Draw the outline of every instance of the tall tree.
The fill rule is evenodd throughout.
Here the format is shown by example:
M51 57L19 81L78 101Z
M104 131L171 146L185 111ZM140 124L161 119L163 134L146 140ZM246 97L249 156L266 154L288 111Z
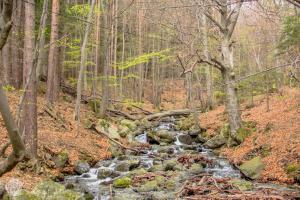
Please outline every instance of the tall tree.
M95 0L92 0L90 10L87 21L85 31L83 40L82 45L80 50L81 54L80 59L81 57L80 64L80 68L79 75L77 83L77 95L75 109L75 119L79 121L80 121L80 108L81 98L83 79L84 73L86 65L86 47L88 40L88 36L89 36L92 19L95 6Z
M9 107L8 103L7 98L3 90L2 84L0 84L0 111L6 128L8 133L8 136L12 145L12 152L4 161L0 162L0 176L6 172L12 169L18 162L24 158L25 152L25 148L23 143L19 134L18 128L14 120ZM11 0L5 0L1 1L0 12L0 17L1 21L0 26L0 50L2 50L7 40L7 38L12 26L11 15L12 17L13 3Z
M47 89L46 93L47 103L52 106L57 99L58 97L59 84L58 80L59 80L58 76L59 76L58 64L59 60L58 61L59 55L59 49L57 45L57 41L59 36L58 23L59 4L59 0L52 0L52 5L51 26L51 32L50 45L48 61L48 68L47 85Z
M24 128L23 128L25 144L30 153L32 157L37 157L37 93L36 74L35 70L32 70L33 66L34 53L35 43L35 31L34 33L35 27L35 0L30 0L25 3L25 22L24 27L25 25L24 32L24 64L23 81L26 87L28 81L28 86L24 99L23 114L22 118L23 120L23 124Z

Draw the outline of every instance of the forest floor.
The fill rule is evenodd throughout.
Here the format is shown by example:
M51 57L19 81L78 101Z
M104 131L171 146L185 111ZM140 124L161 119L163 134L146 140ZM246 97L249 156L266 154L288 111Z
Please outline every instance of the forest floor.
M55 177L59 176L61 172L70 173L74 170L72 167L77 160L88 160L90 164L94 164L98 161L105 158L110 157L110 153L108 150L109 145L107 139L84 127L84 119L93 118L94 117L87 105L82 105L81 112L81 117L82 121L77 130L77 124L74 118L74 104L70 96L63 96L57 104L55 109L64 120L63 122L55 119L48 114L45 110L46 101L45 100L44 95L38 95L38 152L39 156L42 160L42 168L41 173L37 174L28 168L29 169L19 169L23 166L19 163L12 171L5 174L0 178L0 182L6 182L13 178L19 179L24 185L24 189L30 189L43 179L51 177ZM69 159L69 164L64 169L57 169L54 167L44 167L47 166L55 165L49 158L60 153L65 151L68 153ZM13 91L15 92L8 92L9 103L14 114L15 114L18 106L20 93ZM8 139L2 117L0 120L0 146L6 143ZM6 152L10 152L9 148Z
M261 177L261 181L271 181L285 183L292 183L292 179L287 174L285 170L287 164L294 163L300 163L300 89L295 89L285 88L281 94L272 94L270 98L270 111L266 113L266 102L264 96L259 96L255 97L255 104L253 108L248 108L247 104L243 103L241 107L242 111L242 117L244 121L255 121L257 124L257 130L239 146L234 148L225 148L220 151L232 162L238 164L246 160L253 155L261 155L266 166ZM98 161L110 157L109 146L109 142L102 136L84 127L84 121L80 124L78 130L74 115L74 100L68 96L62 96L55 109L65 121L61 122L50 116L45 110L46 102L43 95L39 95L38 100L38 121L39 157L42 158L44 166L49 165L49 154L56 155L63 151L67 151L69 156L69 163L67 167L60 169L45 167L39 175L29 169L21 169L22 167L18 166L10 172L5 174L0 178L0 182L7 182L12 178L16 178L23 182L25 189L30 189L41 180L46 178L59 176L62 173L71 173L75 162L79 160L88 160L90 164L94 164ZM212 111L200 115L200 123L202 127L206 128L208 133L212 135L217 133L226 121L226 116L224 110L224 106L218 106ZM185 95L183 87L181 87L177 90L172 90L162 96L163 106L163 110L172 109L178 109L184 107ZM20 93L14 91L8 93L9 101L12 111L16 114ZM95 116L87 105L82 105L82 122L86 119L96 120ZM4 144L8 140L3 121L0 118L0 144ZM143 105L145 109L154 111L152 104L148 102ZM177 104L173 106L172 99L176 99Z
M268 182L292 183L292 179L288 175L285 170L288 164L300 164L300 93L299 89L284 88L282 94L275 93L270 96L270 111L267 113L266 100L264 96L259 96L255 97L254 107L248 109L246 103L242 104L241 108L243 121L254 121L257 123L255 132L250 136L240 145L234 148L225 148L221 150L221 153L227 157L232 163L239 164L253 156L260 155L266 166L259 181ZM200 120L201 126L207 129L209 134L216 134L226 121L226 117L224 113L224 106L220 106L205 114L201 115Z

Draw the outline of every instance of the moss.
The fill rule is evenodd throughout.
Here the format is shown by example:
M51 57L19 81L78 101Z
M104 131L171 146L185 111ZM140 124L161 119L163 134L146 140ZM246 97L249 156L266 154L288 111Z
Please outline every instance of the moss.
M229 123L225 123L221 129L220 131L220 135L221 135L225 138L229 138L230 134L230 127Z
M253 184L251 182L239 179L234 179L230 180L230 183L234 186L238 188L239 190L244 191L250 190L253 189Z
M165 182L165 177L163 176L159 176L161 175L157 176L156 175L155 180L159 186L162 186Z
M83 196L81 194L71 190L66 190L59 192L53 195L54 196L50 199L53 200L84 200Z
M146 182L144 185L143 184L139 190L140 192L144 192L157 191L158 189L158 184L156 180L154 180Z
M42 200L42 198L34 194L24 190L22 190L18 192L14 198L14 200Z
M65 167L65 166L69 160L69 156L67 150L64 150L60 152L57 156L57 157L55 161L57 167Z
M123 177L123 178L116 179L113 183L113 186L117 188L126 188L130 186L132 181L131 178L127 177Z
M176 186L175 181L171 180L167 180L165 183L165 188L170 191L174 191Z
M295 183L300 183L300 164L292 163L290 163L290 165L289 163L285 169L287 173L290 177L294 179Z
M240 166L239 169L248 177L252 179L256 179L260 177L260 172L264 169L265 165L262 162L260 157L256 157L252 159L248 161L247 161Z
M58 183L56 183L52 181L43 181L40 183L34 188L33 193L34 194L43 199L50 196L51 195L55 194L55 193L63 191L65 188L64 186Z
M242 143L245 139L251 135L252 133L251 129L244 127L240 128L237 130L237 136L236 134L235 139L238 143Z
M192 115L187 116L189 117L182 119L184 120L179 121L177 125L177 129L185 131L192 130L195 125L195 121Z

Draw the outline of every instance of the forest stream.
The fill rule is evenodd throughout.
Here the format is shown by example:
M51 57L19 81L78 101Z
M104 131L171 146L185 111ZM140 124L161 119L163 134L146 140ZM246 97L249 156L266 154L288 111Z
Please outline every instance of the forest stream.
M286 199L291 199L300 194L298 190L282 185L257 183L253 181L246 181L245 178L237 168L230 164L228 160L216 154L210 149L204 148L202 144L191 140L180 131L175 130L175 118L170 118L168 122L162 122L157 126L152 128L152 131L163 131L174 136L172 144L163 143L157 144L148 137L148 130L134 138L136 142L147 144L152 144L147 151L139 154L135 152L126 151L126 153L109 160L100 161L87 173L81 175L66 177L65 182L67 187L71 185L76 190L90 195L95 200L124 199L128 200L145 199L209 199L214 197L216 190L225 199L229 199L230 195L239 199L239 194L245 194L244 191L249 191L253 198L256 194L262 197L263 193L274 194L274 198L282 196ZM191 184L186 188L190 180Z

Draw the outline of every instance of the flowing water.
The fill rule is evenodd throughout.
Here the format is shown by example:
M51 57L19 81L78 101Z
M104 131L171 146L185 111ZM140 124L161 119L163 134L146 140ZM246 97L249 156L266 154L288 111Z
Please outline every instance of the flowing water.
M93 195L95 200L109 200L112 192L112 188L111 185L114 179L127 175L131 172L118 172L115 176L101 179L98 178L98 171L101 170L115 171L117 165L127 159L132 159L132 158L140 160L139 168L148 169L152 167L157 154L162 146L158 145L152 145L150 150L146 153L139 155L131 155L125 158L120 157L109 160L100 161L98 164L87 173L79 176L74 176L66 178L65 182L75 184L79 190ZM210 174L214 177L219 178L229 177L230 178L241 178L240 172L231 165L228 160L214 154L212 150L204 148L201 144L195 144L189 145L183 144L178 140L178 136L183 132L173 130L174 122L167 123L165 122L154 128L155 131L164 130L171 131L175 134L176 140L175 142L163 147L171 149L170 156L172 158L177 158L181 155L192 152L186 149L193 149L202 155L213 161L214 165L208 165L204 168L205 172ZM115 199L124 199L128 200L135 199L175 199L174 192L178 190L189 176L188 172L180 172L183 174L176 179L177 182L175 191L172 192L168 191L140 192L130 189L117 189L113 188L113 194L119 197ZM135 137L136 142L147 143L147 132L143 132L145 133ZM150 196L156 192L156 196L162 196L160 197L156 198ZM263 187L266 185L259 185Z

